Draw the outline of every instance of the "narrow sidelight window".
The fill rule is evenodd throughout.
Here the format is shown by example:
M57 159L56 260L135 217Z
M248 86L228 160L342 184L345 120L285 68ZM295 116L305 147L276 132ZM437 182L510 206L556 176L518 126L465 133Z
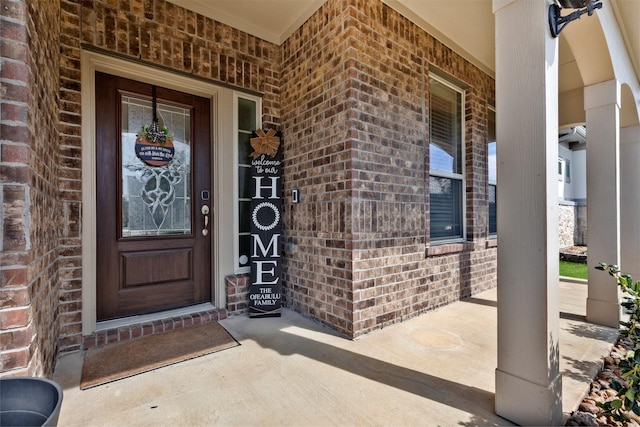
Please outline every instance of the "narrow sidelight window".
M238 203L237 238L237 266L238 272L248 271L251 247L250 219L251 201L251 160L250 155L253 150L250 143L253 131L257 130L259 118L259 99L255 99L238 94L236 98L236 129L238 164L237 176L238 188L237 199Z

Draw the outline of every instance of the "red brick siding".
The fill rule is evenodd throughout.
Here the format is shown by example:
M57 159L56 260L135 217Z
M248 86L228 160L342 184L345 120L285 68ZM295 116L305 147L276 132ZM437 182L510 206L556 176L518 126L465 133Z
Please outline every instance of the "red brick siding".
M287 304L353 337L458 299L495 284L495 267L495 249L485 249L484 240L487 235L486 177L486 105L494 90L492 79L383 3L357 0L330 0L283 45L282 117L285 140L285 196L294 188L301 188L301 204L285 204L285 224L287 245L297 244L297 250L284 258ZM466 92L466 131L467 237L472 243L455 248L455 253L424 255L428 245L428 72L434 67L462 83ZM482 267L471 264L477 260Z
M297 245L297 253L286 253L283 260L287 305L343 332L353 330L352 309L352 225L354 161L357 157L357 147L352 146L351 133L358 119L352 115L355 101L351 92L351 64L353 32L350 28L350 10L344 2L329 1L283 44L282 86L281 91L285 165L284 176L286 202L290 202L291 188L301 188L300 204L285 203L283 219L287 243Z
M45 2L15 0L3 0L0 14L1 74L3 93L0 97L0 147L2 236L0 298L0 356L2 368L0 375L51 376L58 351L58 299L59 277L58 256L60 236L59 230L64 221L58 200L58 156L59 148L58 117L59 15L60 3L56 0Z
M246 274L241 275L230 275L225 277L226 295L227 296L226 307L229 315L235 315L248 312L249 308L249 297L250 275Z
M60 195L65 222L61 228L63 235L60 254L61 283L60 288L60 316L61 328L59 340L61 353L82 349L82 290L81 228L82 172L81 165L81 113L80 58L81 51L79 42L81 2L61 0L60 73L60 172L61 190Z

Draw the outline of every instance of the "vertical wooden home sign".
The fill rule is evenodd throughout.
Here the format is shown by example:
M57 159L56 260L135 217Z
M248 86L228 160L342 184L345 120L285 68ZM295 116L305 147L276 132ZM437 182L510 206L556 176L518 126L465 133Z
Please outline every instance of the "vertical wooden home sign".
M279 133L270 128L266 133L258 129L250 142L253 149L252 157L251 248L251 282L249 296L249 317L272 317L281 315L281 262L280 249L282 230L281 210L282 206L281 184L282 168L282 156Z

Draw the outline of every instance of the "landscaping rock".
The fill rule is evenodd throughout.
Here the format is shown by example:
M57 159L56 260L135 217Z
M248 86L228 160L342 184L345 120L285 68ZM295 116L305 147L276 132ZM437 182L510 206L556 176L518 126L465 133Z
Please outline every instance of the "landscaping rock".
M596 406L595 403L586 402L582 402L579 406L579 410L584 413L597 414L602 410Z
M577 412L572 414L566 425L569 426L596 426L600 425L597 420L595 416L589 413Z
M629 421L623 422L618 421L606 415L602 409L598 407L598 403L603 403L615 400L617 396L617 392L611 388L611 380L615 378L621 383L625 381L620 376L620 371L618 364L624 354L626 354L632 343L620 339L617 344L613 347L611 354L603 359L603 367L594 380L591 385L589 394L584 399L577 411L572 412L566 424L569 426L594 426L592 425L605 426L628 427L636 426L640 427L640 416L631 412L627 414Z

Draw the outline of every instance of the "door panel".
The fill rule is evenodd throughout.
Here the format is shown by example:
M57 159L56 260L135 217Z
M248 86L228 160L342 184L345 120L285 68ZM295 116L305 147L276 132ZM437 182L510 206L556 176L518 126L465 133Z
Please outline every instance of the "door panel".
M210 202L201 198L202 191L209 191L211 173L210 156L210 103L208 99L163 88L156 88L159 125L168 127L172 139L162 147L173 147L173 157L166 165L161 162L143 162L136 154L136 133L152 122L152 85L96 72L97 261L97 315L99 320L169 309L211 300L211 233L202 233L206 223L200 208ZM209 232L211 220L206 226Z
M148 252L130 252L121 254L122 269L124 273L123 284L123 289L167 282L193 280L192 274L193 266L193 252L192 248L186 248L181 250L160 251Z

